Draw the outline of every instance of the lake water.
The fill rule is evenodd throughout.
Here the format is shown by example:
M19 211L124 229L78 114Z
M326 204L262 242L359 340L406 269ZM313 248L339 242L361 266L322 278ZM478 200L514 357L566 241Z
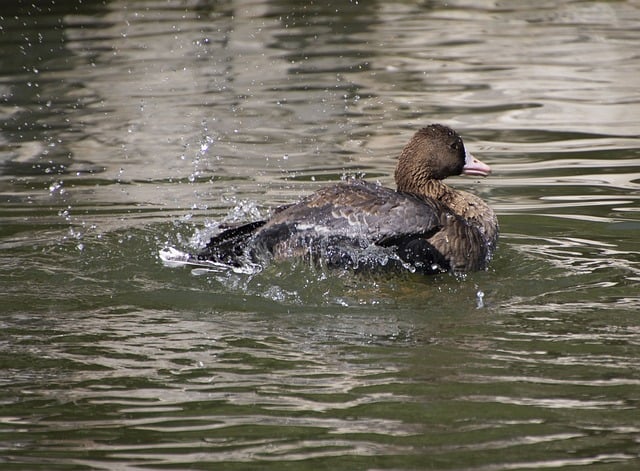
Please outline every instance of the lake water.
M310 470L492 470L541 469L635 470L640 468L640 9L639 1L317 1L171 0L165 1L47 0L3 5L0 14L0 467L7 470L138 469ZM247 221L351 174L392 185L395 156L417 128L435 121L458 129L468 149L494 168L488 179L454 178L450 184L480 194L498 212L502 234L491 269L459 279L452 276L361 276L289 263L274 264L257 274L215 273L163 266L158 254L165 246L193 252L222 221Z

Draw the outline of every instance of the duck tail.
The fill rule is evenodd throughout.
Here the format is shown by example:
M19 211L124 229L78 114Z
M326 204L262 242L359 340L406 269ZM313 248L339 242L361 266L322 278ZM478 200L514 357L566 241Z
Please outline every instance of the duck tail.
M205 247L196 255L197 260L206 261L211 261L237 267L242 265L244 260L246 261L246 251L249 240L254 235L255 231L264 225L267 221L262 220L234 226L229 226L219 234L212 237Z

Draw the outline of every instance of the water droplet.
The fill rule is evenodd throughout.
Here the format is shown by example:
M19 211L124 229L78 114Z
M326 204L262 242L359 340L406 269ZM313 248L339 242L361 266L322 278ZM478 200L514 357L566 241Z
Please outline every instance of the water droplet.
M53 193L57 191L62 187L63 183L62 181L57 181L59 182L53 182L49 187L50 194L51 193Z

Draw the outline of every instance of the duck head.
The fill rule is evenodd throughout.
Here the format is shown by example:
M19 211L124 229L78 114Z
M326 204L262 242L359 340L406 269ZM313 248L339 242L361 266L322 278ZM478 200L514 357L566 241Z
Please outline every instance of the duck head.
M476 176L487 176L491 171L490 167L479 160L466 150L461 137L453 130L445 125L433 124L418 130L401 152L395 172L395 178L398 190L417 193L431 180L442 180L448 177L462 174Z

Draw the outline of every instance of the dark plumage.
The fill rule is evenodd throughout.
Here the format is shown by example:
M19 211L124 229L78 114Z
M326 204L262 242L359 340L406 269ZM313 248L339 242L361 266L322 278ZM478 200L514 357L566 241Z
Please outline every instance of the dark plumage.
M303 257L332 266L357 268L371 265L402 266L424 273L448 271L460 273L486 268L494 251L498 236L498 222L493 210L477 196L448 187L442 180L450 176L464 174L483 176L490 174L490 168L466 152L461 137L448 127L434 124L418 131L401 152L395 173L397 191L361 180L354 180L325 187L294 204L279 208L272 218L230 228L213 237L196 258L238 267L247 262L260 262L272 257L276 259ZM373 251L374 257L363 256Z

